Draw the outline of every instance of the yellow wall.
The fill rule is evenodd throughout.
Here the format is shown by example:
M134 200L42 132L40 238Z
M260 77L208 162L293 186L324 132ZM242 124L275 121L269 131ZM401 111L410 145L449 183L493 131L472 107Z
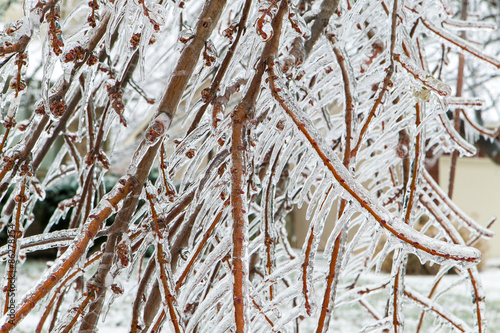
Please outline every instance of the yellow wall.
M463 158L458 160L454 188L453 201L468 215L481 225L485 226L493 216L500 217L500 166L496 165L487 158ZM447 194L449 178L450 156L445 156L440 158L439 165L439 178L441 186ZM489 249L487 255L490 258L500 258L500 242L497 241L500 234L500 220L493 224L492 229L497 236L487 242Z

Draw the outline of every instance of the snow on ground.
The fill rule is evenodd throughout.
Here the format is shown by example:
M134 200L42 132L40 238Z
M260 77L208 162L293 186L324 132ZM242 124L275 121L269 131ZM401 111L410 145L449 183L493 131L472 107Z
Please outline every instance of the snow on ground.
M131 309L138 283L136 271L129 281L123 285L125 293L113 303L104 323L99 324L100 332L124 333L129 332L130 327ZM488 332L500 332L500 265L490 266L480 273L486 296L488 325ZM346 333L356 332L362 319L360 316L366 315L368 320L368 313L356 302L350 306L344 306L341 311L334 311L333 322L330 327L335 327L335 332ZM18 271L19 280L17 296L18 298L33 285L42 274L46 266L44 262L38 261L28 261ZM454 289L448 297L456 298L455 307L464 306L464 320L468 321L473 314L470 310L470 292L461 286ZM43 308L38 307L15 329L15 333L33 333L43 312ZM406 276L406 283L416 290L427 293L433 280L433 276ZM405 331L414 333L420 310L410 304L405 304L411 310L406 314ZM313 322L305 324L311 328L302 329L301 332L315 331ZM445 276L444 286L448 278L450 282L457 276ZM432 332L432 328L426 327L422 332ZM62 308L67 309L70 305L68 300ZM46 324L44 332L47 332L48 322ZM3 274L4 266L0 270ZM500 263L500 261L494 261L494 263ZM378 302L374 299L373 304ZM353 323L357 324L354 328Z

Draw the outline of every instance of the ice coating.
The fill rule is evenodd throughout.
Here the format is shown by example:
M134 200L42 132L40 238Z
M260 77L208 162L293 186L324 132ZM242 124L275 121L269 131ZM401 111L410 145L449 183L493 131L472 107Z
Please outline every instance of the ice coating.
M68 246L76 235L76 230L70 230L62 230L56 231L49 233L23 238L20 240L19 244L21 248L21 253L35 252L36 251L59 247ZM0 248L0 260L4 261L7 259L8 249L7 245Z
M449 16L461 6L442 0L407 1L297 2L284 14L281 35L272 23L282 2L233 1L217 7L218 19L201 19L206 5L216 1L77 2L69 15L55 19L47 13L58 14L57 1L26 2L23 21L6 24L0 43L0 80L5 86L3 98L0 180L0 196L8 202L2 208L1 228L16 220L19 171L24 161L35 166L28 188L29 199L18 218L22 229L36 221L35 204L52 198L60 185L74 189L47 218L46 232L66 217L77 228L19 240L21 258L27 252L65 246L71 255L62 255L40 284L20 302L18 319L30 311L28 301L37 299L34 312L49 305L54 292L63 295L80 275L87 282L90 267L99 263L105 245L87 257L87 250L96 237L105 242L119 232L114 265L107 276L102 318L108 322L125 279L140 270L137 282L129 291L135 298L130 330L176 329L174 313L182 331L216 332L234 330L233 261L242 259L245 325L250 332L313 330L323 320L323 331L337 326L344 308L366 309L372 316L352 323L352 332L400 328L409 302L434 313L442 331L457 321L444 319L433 309L444 309L457 317L449 296L458 286L471 286L471 316L462 318L465 328L484 332L486 310L479 276L473 265L480 259L477 251L456 245L471 244L494 234L463 213L424 171L424 154L458 151L463 155L472 155L476 139L495 140L495 131L486 131L472 112L495 108L493 89L483 84L490 74L480 65L467 61L463 97L452 96L457 77L457 50L493 64L493 42L484 51L459 36L465 30L469 41L484 42L493 24L472 18L457 20ZM440 266L435 283L452 267L459 274L448 288L442 288L432 297L405 293L405 260L415 254L421 262ZM68 309L59 308L60 325L87 315L88 305L78 313L72 308L85 304L82 297ZM246 224L240 239L232 240L235 196L243 201L238 213ZM27 43L30 62L18 69L15 62L20 54L4 41ZM256 100L247 101L245 118L234 120L235 107L253 90ZM464 133L457 129L447 114L449 110L460 110ZM280 39L274 58L261 58L275 37ZM178 101L158 111L157 100L169 102L168 92L179 93ZM393 263L392 281L383 279L384 261ZM186 84L164 91L167 82L183 77ZM30 84L16 93L17 73ZM140 179L139 188L129 198L130 179ZM291 220L292 212L300 207L307 218ZM232 259L233 248L241 240L245 250ZM236 194L231 192L235 172L241 172ZM233 152L241 151L242 163L235 168ZM40 40L40 27L50 24L54 24ZM338 7L328 18L322 6ZM8 258L6 246L0 247L0 259ZM374 295L383 299L383 306L369 298ZM151 303L156 295L161 300L156 309ZM186 62L193 71L176 69ZM199 45L199 53L185 52ZM114 228L120 220L125 221L118 231ZM441 48L443 40L453 48ZM350 94L352 108L345 107ZM307 235L296 232L303 227Z
M170 117L166 113L161 113L154 118L146 131L145 137L146 141L149 145L153 145L157 143L161 137L165 135L168 128L170 127L171 121Z
M217 302L221 301L224 296L230 291L231 285L229 276L219 281L214 287L200 306L194 314L193 313L194 318L198 318L198 320L192 321L186 328L186 332L190 332L192 331L202 315L204 315L211 308L215 306Z
M342 164L336 155L332 154L325 144L322 137L311 123L309 119L299 109L294 107L292 116L295 123L304 127L311 138L310 141L318 153L326 156L324 160L325 165L333 174L335 178L346 191L360 204L386 229L393 235L402 239L409 244L413 244L417 248L433 255L437 255L446 258L454 258L457 260L464 261L479 262L481 255L477 249L460 246L439 241L430 238L424 235L419 234L413 229L399 220L390 218L390 213L384 208L376 204L376 200L372 198L370 193L355 180L349 172ZM288 100L293 108L294 104L289 98Z

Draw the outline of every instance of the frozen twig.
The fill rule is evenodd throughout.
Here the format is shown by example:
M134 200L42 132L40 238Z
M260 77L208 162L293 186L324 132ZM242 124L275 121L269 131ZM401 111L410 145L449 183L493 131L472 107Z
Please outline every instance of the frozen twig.
M311 27L311 36L306 41L304 45L304 49L307 57L312 50L314 46L324 32L324 30L327 26L329 22L332 15L338 10L339 0L323 0L321 4L320 8L318 12L313 19L313 23Z
M146 193L146 197L150 204L150 208L151 214L153 220L156 233L157 240L156 245L156 254L158 265L160 269L160 274L159 278L162 288L162 293L164 296L164 301L168 306L169 314L174 327L175 333L180 333L181 331L179 325L176 306L175 308L174 304L178 303L176 302L174 293L171 292L168 280L170 279L167 267L167 262L164 256L165 251L163 247L163 237L159 229L158 218L154 204L153 200L157 197L147 192Z
M227 71L231 62L232 58L242 36L246 29L246 22L248 18L249 11L251 6L252 0L245 0L245 4L243 8L240 20L237 26L238 29L236 37L234 41L231 45L226 54L217 72L216 76L212 82L210 87L208 91L208 97L205 102L198 111L186 134L186 136L190 134L198 125L209 104L213 102L219 90L219 86Z
M432 188L432 192L437 200L442 204L446 205L446 207L452 211L455 215L471 229L476 233L486 238L490 238L494 236L494 233L490 230L480 225L462 211L456 205L446 194L441 188L434 180L427 170L422 171L424 178L428 185Z
M448 42L458 47L464 51L486 62L491 64L497 68L500 68L500 61L494 58L489 56L478 50L467 41L437 26L428 19L422 18L421 22L431 31Z
M247 300L246 281L248 274L247 269L244 264L247 250L248 234L248 219L246 213L245 191L246 175L246 161L245 152L248 148L246 141L246 129L247 119L251 117L251 113L258 95L263 74L268 63L273 61L273 57L277 54L282 28L284 14L288 9L288 0L282 0L277 13L272 22L273 34L266 43L258 65L246 94L232 113L231 166L231 200L233 224L233 237L232 266L234 278L233 300L235 312L236 333L242 333L247 330L245 323L245 304Z
M336 286L333 284L338 281L339 253L341 258L343 247L342 240L345 241L344 232L342 229L335 240L329 264L329 272L327 278L326 286L320 315L316 332L319 333L324 332L329 328L325 326L325 321L330 315L333 310L333 304ZM346 56L334 43L333 50L342 73L344 92L345 117L344 120L346 129L344 154L343 163L346 168L350 169L352 131L353 112L354 104L351 89L352 89L345 57ZM346 200L342 199L339 207L338 220L343 216L346 205ZM330 42L334 42L333 38L330 38ZM329 190L333 188L333 184Z
M444 320L449 323L457 329L462 332L469 332L472 330L462 320L430 300L412 289L411 287L405 285L404 295L424 308L429 309Z

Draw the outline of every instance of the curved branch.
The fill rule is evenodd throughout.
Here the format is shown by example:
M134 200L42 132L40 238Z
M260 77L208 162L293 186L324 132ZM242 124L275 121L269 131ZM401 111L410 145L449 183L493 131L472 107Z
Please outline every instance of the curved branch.
M357 182L347 169L341 163L336 155L331 153L325 146L322 137L316 134L314 126L308 118L302 114L300 110L292 104L290 106L294 108L293 112L287 103L292 103L291 99L283 99L278 93L283 90L276 86L277 77L274 70L273 64L269 64L269 86L274 97L304 136L318 156L342 188L368 212L380 225L384 229L391 234L410 246L416 249L429 254L437 258L450 259L456 261L478 263L481 257L481 253L476 249L468 247L459 246L432 239L426 236L414 232L412 228L398 220L392 221L388 221L390 214L384 207L378 204L367 190L357 183Z

